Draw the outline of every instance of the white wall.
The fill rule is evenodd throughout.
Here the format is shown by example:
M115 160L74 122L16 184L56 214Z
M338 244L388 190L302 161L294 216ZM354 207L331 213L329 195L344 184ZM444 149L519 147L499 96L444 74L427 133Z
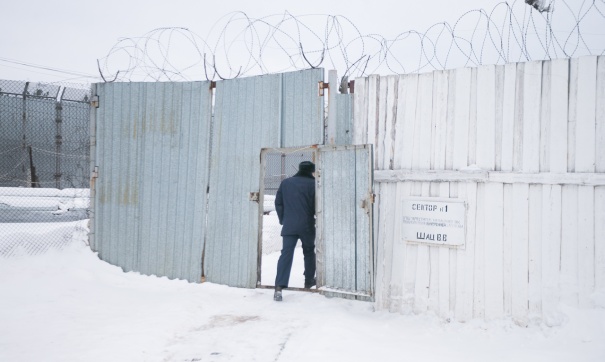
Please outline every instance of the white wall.
M378 308L400 313L433 311L442 317L465 321L475 318L493 319L511 317L522 326L535 317L551 323L559 301L575 306L588 307L595 305L595 292L605 293L605 56L465 68L429 73L355 79L353 144L372 143L375 147L375 188L376 192L375 235L377 271L376 304ZM466 245L460 248L410 243L401 239L401 199L408 196L428 196L463 199L467 202Z

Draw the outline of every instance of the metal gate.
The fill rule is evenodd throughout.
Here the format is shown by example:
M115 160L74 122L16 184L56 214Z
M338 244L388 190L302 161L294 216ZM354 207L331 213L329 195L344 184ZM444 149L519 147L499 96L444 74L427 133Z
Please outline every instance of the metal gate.
M351 146L326 146L319 148L317 182L317 204L318 238L317 242L318 288L325 294L355 299L370 300L373 295L373 279L372 210L374 197L372 187L373 172L372 161L372 145L353 145Z
M319 83L323 78L323 68L297 72L221 81L217 83L213 120L211 82L161 83L106 83L93 86L93 95L97 96L98 106L92 113L91 160L94 171L91 188L94 214L91 218L91 245L101 258L126 270L199 282L203 274L207 281L239 287L254 288L257 282L259 220L260 150L264 148L305 147L324 143L324 98L319 93ZM372 295L371 196L371 146L319 147L318 165L319 177L318 213L320 229L318 244L319 284L325 292L366 297Z
M91 218L91 247L99 253L100 258L125 270L200 282L208 173L208 155L210 139L211 103L210 82L171 83L105 83L93 85L93 95L97 96L98 107L92 112L91 127L91 160L94 171L91 187L91 209L95 211Z
M239 287L255 288L257 280L259 210L258 195L260 188L260 167L259 152L263 148L293 147L323 143L324 118L323 113L323 96L319 95L318 86L323 77L323 69L313 69L303 71L221 81L217 81L209 195L208 226L204 259L204 274L207 281Z

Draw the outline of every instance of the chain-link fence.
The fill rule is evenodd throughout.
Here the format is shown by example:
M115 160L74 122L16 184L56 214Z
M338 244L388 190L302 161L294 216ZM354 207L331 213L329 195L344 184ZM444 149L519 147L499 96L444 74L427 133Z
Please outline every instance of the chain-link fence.
M19 253L36 254L52 248L67 245L75 236L84 233L88 216L89 194L89 144L90 90L30 82L0 80L0 256L12 256Z

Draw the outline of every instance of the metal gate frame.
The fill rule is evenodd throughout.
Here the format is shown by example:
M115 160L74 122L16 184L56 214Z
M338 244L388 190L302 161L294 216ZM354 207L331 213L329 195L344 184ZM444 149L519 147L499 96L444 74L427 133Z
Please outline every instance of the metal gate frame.
M262 288L274 288L274 286L265 285L261 285L262 257L263 229L263 221L264 207L263 203L265 195L265 185L264 181L266 176L266 154L277 151L285 154L294 153L298 151L306 151L313 150L313 155L312 159L316 162L318 155L318 148L323 146L313 145L305 147L277 148L263 148L260 154L261 166L260 175L260 179L259 183L260 187L260 191L257 200L259 207L258 215L259 219L258 240L258 256L257 279L257 287ZM288 289L293 290L310 291L307 289L289 287Z
M263 206L260 201L264 200L265 192L264 188L265 168L265 155L272 151L294 152L303 149L314 149L316 164L316 204L317 226L316 251L317 261L317 289L288 288L294 290L318 292L327 296L369 301L373 300L375 281L374 249L373 240L373 164L372 145L358 145L332 146L315 145L302 148L266 148L261 150L260 192L258 196L259 208L257 288L272 288L271 286L261 285L261 281ZM353 159L353 191L356 195L350 199L349 208L344 213L352 213L354 217L354 230L349 230L354 236L353 252L354 258L347 260L343 258L339 260L343 270L335 271L339 274L345 274L345 269L352 266L354 278L340 285L326 285L331 277L327 260L331 245L327 244L327 235L325 223L326 214L333 215L336 205L332 205L328 210L323 203L328 199L324 193L328 191L324 184L325 180L328 176L325 162L329 155L346 153L348 157ZM357 282L360 277L365 278L362 288ZM363 251L357 249L360 245L364 247ZM347 247L343 242L338 247ZM350 166L346 163L341 166ZM348 196L342 193L343 198ZM352 283L355 287L349 288Z

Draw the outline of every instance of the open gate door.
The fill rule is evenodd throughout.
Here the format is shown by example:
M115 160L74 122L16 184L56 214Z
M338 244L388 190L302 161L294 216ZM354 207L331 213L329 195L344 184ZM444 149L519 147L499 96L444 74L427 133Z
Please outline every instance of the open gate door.
M317 181L317 203L316 207L317 221L317 285L321 293L330 296L337 296L352 299L373 300L374 278L372 226L373 184L372 145L350 145L348 146L324 146L319 148L316 177Z

